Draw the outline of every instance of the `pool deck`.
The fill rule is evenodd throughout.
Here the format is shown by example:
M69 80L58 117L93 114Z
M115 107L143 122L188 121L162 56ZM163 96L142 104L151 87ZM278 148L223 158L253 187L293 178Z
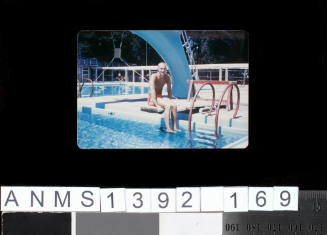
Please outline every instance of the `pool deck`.
M163 118L163 114L146 112L141 110L141 107L147 106L147 94L135 94L133 95L109 96L79 98L77 103L78 109L80 112L84 106L92 109L92 113L111 114L123 114L144 121L148 120L162 122ZM245 130L248 130L248 86L240 87L240 104L236 119L232 119L236 105L236 92L233 93L234 109L229 111L224 106L220 109L219 116L219 126L237 128ZM200 125L205 125L209 129L213 130L215 117L215 113L214 111L210 117L207 113L201 113L199 108L207 107L211 105L211 101L203 101L197 100L195 103L192 116L192 122L193 128L195 124ZM178 119L179 121L178 126L187 129L190 103L187 99L178 99ZM211 90L200 93L202 98L211 98ZM223 86L217 90L216 97L219 97L223 90Z

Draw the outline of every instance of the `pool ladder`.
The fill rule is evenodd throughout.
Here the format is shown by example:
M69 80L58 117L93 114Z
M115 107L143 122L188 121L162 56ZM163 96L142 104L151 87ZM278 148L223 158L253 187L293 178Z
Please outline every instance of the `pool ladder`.
M216 109L215 122L215 128L214 132L216 137L219 138L219 135L217 131L218 127L218 121L219 113L223 99L227 91L228 91L229 95L228 100L231 101L232 94L232 90L233 86L235 86L237 90L238 97L237 99L237 103L234 114L232 115L233 120L236 116L239 109L240 101L240 92L239 88L236 83L232 83L227 85L222 94L220 99L218 100L218 104ZM190 137L191 135L192 128L191 127L192 115L194 104L199 93L202 88L206 85L210 85L212 89L212 103L210 109L207 116L211 116L212 111L215 104L215 91L213 86L210 82L206 82L199 88L192 100L192 104L189 112L188 125L189 133Z
M85 78L86 79L90 77L90 67L82 67L82 82Z

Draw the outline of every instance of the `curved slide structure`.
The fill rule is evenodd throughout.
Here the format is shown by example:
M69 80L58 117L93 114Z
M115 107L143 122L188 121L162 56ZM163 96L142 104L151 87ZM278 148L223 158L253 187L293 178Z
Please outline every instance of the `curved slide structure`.
M182 43L180 36L183 31L173 30L164 30L160 31L156 30L131 30L132 33L140 37L150 44L157 52L162 58L168 66L170 73L172 77L172 95L178 98L186 98L188 94L188 87L187 80L191 80L192 76L189 68L187 59L183 48Z

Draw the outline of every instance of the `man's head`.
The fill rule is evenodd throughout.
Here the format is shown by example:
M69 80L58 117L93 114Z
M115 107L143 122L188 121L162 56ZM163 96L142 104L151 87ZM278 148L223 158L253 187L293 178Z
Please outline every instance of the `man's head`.
M167 72L167 67L165 63L164 62L160 62L158 65L158 72L161 74L166 74Z

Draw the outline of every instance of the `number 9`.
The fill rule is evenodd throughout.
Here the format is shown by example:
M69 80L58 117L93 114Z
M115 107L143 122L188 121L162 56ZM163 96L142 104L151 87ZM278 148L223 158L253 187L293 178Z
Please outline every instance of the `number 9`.
M162 208L166 208L168 206L169 200L168 194L164 192L163 192L159 194L158 197L159 202L164 203L166 204L164 205L159 204L159 207ZM162 199L162 197L163 195L165 199Z
M280 204L285 207L289 205L290 203L291 197L289 192L287 191L283 191L280 193L280 197L282 201L288 201L287 202L286 204L282 204L284 203L282 202ZM286 193L287 195L287 197L286 198L282 196Z

